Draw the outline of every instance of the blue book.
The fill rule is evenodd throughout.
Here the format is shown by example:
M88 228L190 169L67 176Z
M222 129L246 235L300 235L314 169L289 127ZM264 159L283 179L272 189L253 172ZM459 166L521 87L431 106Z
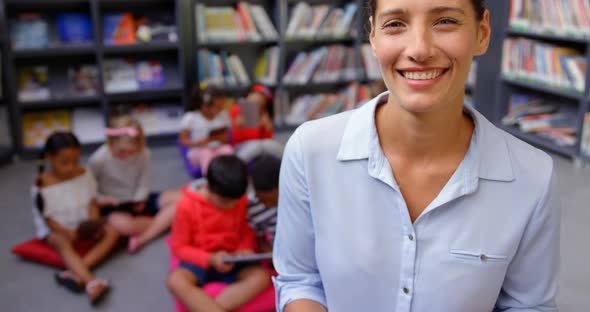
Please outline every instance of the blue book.
M93 40L93 32L91 19L89 14L81 13L65 13L56 15L56 20L58 35L61 42L67 44L75 44L88 43Z

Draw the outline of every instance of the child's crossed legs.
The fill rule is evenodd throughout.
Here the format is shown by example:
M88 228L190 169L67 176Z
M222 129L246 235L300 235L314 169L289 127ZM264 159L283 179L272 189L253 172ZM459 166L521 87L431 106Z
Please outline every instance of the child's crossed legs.
M217 298L213 299L200 288L203 284L197 276L205 273L204 278L206 283L207 270L191 265L183 264L170 274L167 281L167 285L170 290L190 311L197 312L217 312L232 311L247 303L256 296L268 287L270 283L270 275L266 270L259 266L249 266L234 270L227 274L217 273L221 281L227 281L232 279L231 274L235 275L235 282L230 283Z

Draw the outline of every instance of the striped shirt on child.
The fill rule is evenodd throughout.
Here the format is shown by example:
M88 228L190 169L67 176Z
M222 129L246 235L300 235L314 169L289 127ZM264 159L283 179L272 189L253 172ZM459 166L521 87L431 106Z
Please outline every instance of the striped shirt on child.
M254 231L258 237L263 237L271 244L273 243L275 235L276 230L277 216L277 207L270 208L266 208L259 200L255 198L251 198L249 203L248 212L248 221L251 227Z

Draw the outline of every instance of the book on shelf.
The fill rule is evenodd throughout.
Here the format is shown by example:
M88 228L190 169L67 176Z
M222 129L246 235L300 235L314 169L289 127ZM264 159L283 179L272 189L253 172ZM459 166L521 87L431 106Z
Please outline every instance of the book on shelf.
M165 77L162 63L160 61L156 61L140 61L136 63L136 72L138 84L140 89L161 88L166 85L166 81Z
M251 81L241 60L237 54L228 54L225 50L218 53L205 49L201 49L198 53L198 81L203 82L209 85L221 87L222 86L246 86L250 85Z
M32 112L27 112L22 115L22 131L23 145L29 147L43 147L48 136L57 131L71 131L72 129L71 116L69 110L50 110L52 111Z
M235 7L231 6L207 6L203 4L197 4L195 7L195 15L198 41L201 43L214 42L236 42L270 40L278 40L278 33L270 18L262 5L247 3L249 2L239 2Z
M59 13L56 17L57 32L60 42L64 44L87 44L93 42L93 29L90 15L86 13Z
M586 80L586 58L576 49L549 44L525 38L506 38L503 45L502 74L507 77L514 79L521 79L538 82L560 89L568 89L580 92L584 91Z
M382 76L379 64L374 54L371 46L368 42L362 45L360 50L362 63L365 71L366 77L370 80L378 80L382 79Z
M254 72L255 79L257 83L273 86L277 84L279 59L280 51L279 46L274 46L264 50L264 51L257 59L255 67Z
M590 113L585 113L584 118L583 130L581 140L580 149L581 155L589 159L590 155Z
M140 90L164 88L167 84L167 81L163 64L157 60L141 60L116 58L118 59L106 59L104 62L104 69L105 91L108 93L130 92Z
M350 81L358 79L360 70L356 63L356 52L354 47L348 47L341 45L331 45L318 48L309 52L299 52L283 78L284 84L299 85L303 85L312 81L315 83L320 83Z
M295 98L289 106L290 110L285 119L286 124L290 126L297 126L306 121L324 117L356 108L375 96L371 86L366 84L360 84L355 82L350 84L346 87L336 92L332 93L304 94ZM279 97L281 101L288 100L283 97Z
M98 73L98 69L96 65L86 64L80 65L73 65L69 66L67 71L69 86L69 93L73 95L80 96L93 96L97 94L99 85Z
M104 71L105 91L108 93L129 92L139 90L139 84L136 77L135 61L128 59L106 59L104 62Z
M20 13L15 18L10 21L10 33L13 49L39 49L48 47L50 42L50 27L47 17L39 13Z
M103 16L103 39L105 45L111 45L132 44L136 43L136 37L135 22L133 14L129 12L122 13L108 13Z
M502 124L506 126L512 126L517 127L521 132L534 134L552 141L559 146L573 146L576 142L576 112L560 109L560 105L556 103L552 103L539 96L527 94L521 94L517 93L511 95L509 105L508 114L502 118Z
M520 31L561 36L582 37L590 35L590 3L586 0L555 0L551 1L535 0L511 0L509 18L509 24L511 28Z
M178 36L175 18L172 12L160 11L156 13L144 14L136 16L135 22L136 36L137 41L142 42L178 42Z
M49 74L47 66L32 66L28 67L22 67L18 69L18 101L23 102L28 102L46 100L50 98L51 94L49 86Z
M356 28L354 22L354 18L358 11L358 7L357 3L352 2L345 5L344 8L334 7L324 4L311 5L305 2L298 2L292 9L286 32L286 36L288 40L297 39L311 39L351 37L356 35Z

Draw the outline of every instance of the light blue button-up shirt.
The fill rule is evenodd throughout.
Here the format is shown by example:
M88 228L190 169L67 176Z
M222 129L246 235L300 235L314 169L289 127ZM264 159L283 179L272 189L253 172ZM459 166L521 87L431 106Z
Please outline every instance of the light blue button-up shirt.
M560 205L552 177L553 167L551 158L543 152L499 130L472 108L464 107L474 120L475 129L468 152L456 171L438 195L413 224L390 165L381 149L375 126L375 107L387 100L388 93L384 93L357 110L304 124L293 135L287 145L281 170L278 226L274 249L274 263L279 275L275 280L278 309L282 311L285 305L297 299L309 299L320 303L333 312L389 311L407 312L556 311L557 275L559 252Z

